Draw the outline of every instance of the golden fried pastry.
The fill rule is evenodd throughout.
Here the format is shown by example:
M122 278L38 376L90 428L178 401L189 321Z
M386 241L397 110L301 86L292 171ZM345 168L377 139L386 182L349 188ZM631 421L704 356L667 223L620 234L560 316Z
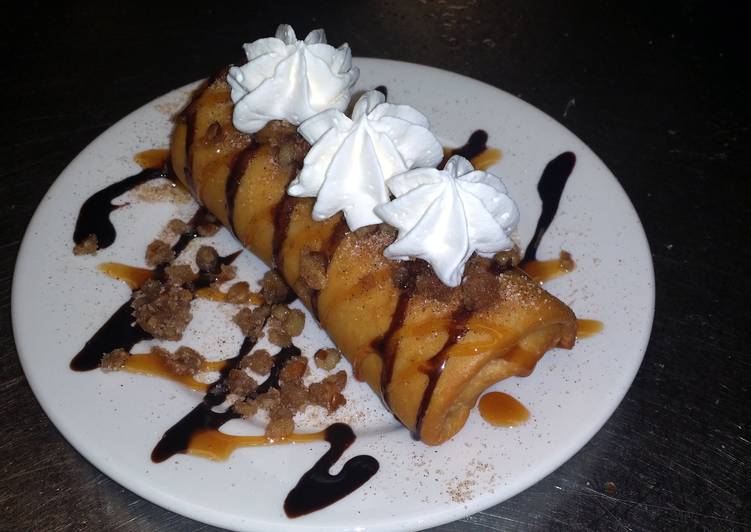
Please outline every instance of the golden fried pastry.
M423 442L433 445L444 442L460 430L480 394L489 386L509 376L528 376L541 356L552 347L573 347L577 325L571 309L543 289L518 268L475 255L467 265L463 283L453 289L440 282L429 265L421 260L395 261L383 257L384 248L394 241L397 232L387 224L372 225L351 232L340 213L321 222L310 217L315 198L296 198L286 194L287 185L295 177L309 148L294 126L276 120L254 135L242 134L233 127L230 89L223 73L196 92L192 101L178 119L172 139L171 160L175 173L199 201L220 219L250 251L278 270L352 364L356 377L367 382L397 418Z

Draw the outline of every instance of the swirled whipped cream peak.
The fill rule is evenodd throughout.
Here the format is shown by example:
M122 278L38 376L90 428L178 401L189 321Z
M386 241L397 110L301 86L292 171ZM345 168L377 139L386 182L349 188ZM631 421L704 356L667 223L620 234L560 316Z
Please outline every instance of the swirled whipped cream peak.
M244 65L230 68L227 79L231 87L231 98L235 105L233 113L233 124L237 130L247 133L258 132L269 120L280 119L297 125L316 114L330 108L345 110L349 103L352 87L359 77L359 69L352 66L350 47L345 43L337 49L326 43L325 33L321 28L310 32L303 41L298 40L291 26L283 24L278 27L274 38L263 38L243 46L249 62Z
M373 208L388 201L390 196L386 184L391 177L418 166L436 166L443 157L442 146L431 130L427 118L409 105L396 105L385 102L385 96L380 92L372 90L363 94L354 106L351 118L332 108L304 121L297 130L312 146L305 158L303 168L287 189L290 195L301 197L317 197L311 216L316 220L323 220L342 210L349 228L353 230L383 221L374 213Z
M420 258L430 263L438 278L447 286L454 287L461 283L465 265L473 253L488 257L499 251L511 249L514 245L510 237L519 219L518 209L500 178L484 171L476 170L468 160L458 155L453 155L442 170L431 168L418 168L396 176L387 182L396 199L375 208L375 213L399 231L396 240L383 251L386 257L398 260Z

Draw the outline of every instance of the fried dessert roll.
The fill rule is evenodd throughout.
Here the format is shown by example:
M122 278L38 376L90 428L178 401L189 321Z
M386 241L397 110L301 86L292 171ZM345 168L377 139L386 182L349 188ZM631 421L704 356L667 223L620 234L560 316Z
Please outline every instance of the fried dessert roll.
M355 377L366 381L394 414L418 438L429 445L441 444L462 428L479 395L489 386L507 377L528 375L542 355L552 347L571 348L575 342L576 324L573 310L544 290L525 273L507 263L475 256L468 262L462 284L452 289L443 284L424 260L395 261L384 258L383 251L396 237L395 229L382 223L351 231L340 214L319 222L310 217L315 198L295 198L285 193L288 185L298 172L309 147L294 126L276 120L254 135L241 134L233 126L230 90L223 73L196 92L193 99L177 119L171 143L171 162L176 174L198 200L229 228L243 245L279 272L313 314L354 368Z

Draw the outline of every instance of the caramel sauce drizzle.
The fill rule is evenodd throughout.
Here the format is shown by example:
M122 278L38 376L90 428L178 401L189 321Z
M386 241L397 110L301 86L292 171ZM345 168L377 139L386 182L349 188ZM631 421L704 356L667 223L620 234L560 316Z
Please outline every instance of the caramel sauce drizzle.
M227 302L227 293L221 291L217 288L212 286L207 287L203 287L196 290L194 295L199 298L219 302ZM240 302L237 304L245 304L260 305L265 301L260 293L250 292L247 299Z
M142 151L134 155L133 160L140 166L145 169L156 169L163 168L166 166L169 156L169 149L151 149Z
M299 434L295 433L283 438L273 439L263 435L244 436L227 434L215 429L207 429L196 432L191 438L187 450L188 454L216 461L226 461L234 451L240 448L320 441L325 440L325 431Z
M587 338L596 335L604 329L604 323L598 320L588 319L577 319L577 339Z
M513 427L521 424L528 420L530 414L527 408L512 396L503 392L490 392L482 396L478 404L479 411L484 420L490 424L496 426Z
M157 355L149 353L142 354L132 354L127 358L122 370L137 374L165 378L179 383L195 391L204 392L208 390L209 384L200 381L189 375L177 375L165 364L161 357ZM221 360L219 361L204 361L199 372L221 371L226 367L227 361Z
M536 281L542 284L571 272L575 269L576 265L569 253L565 251L561 251L558 259L546 260L545 261L531 260L520 265L521 269Z
M428 382L424 390L420 405L417 412L415 430L412 435L414 439L419 440L422 430L422 422L432 400L433 395L439 379L443 372L448 359L451 348L468 332L467 322L472 312L462 306L454 313L446 342L440 351L429 360L420 370L428 376Z

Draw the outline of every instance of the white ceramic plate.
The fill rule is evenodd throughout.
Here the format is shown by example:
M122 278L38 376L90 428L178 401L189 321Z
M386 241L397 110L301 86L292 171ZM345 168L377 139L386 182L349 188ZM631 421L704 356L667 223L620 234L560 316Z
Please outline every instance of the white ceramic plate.
M539 250L538 258L554 258L562 248L571 251L577 262L576 272L547 284L547 289L572 306L579 317L603 320L604 332L578 343L572 351L553 350L544 357L530 377L510 379L493 387L510 393L530 408L531 420L516 428L495 428L485 423L475 411L459 435L437 448L417 442L387 414L369 388L350 379L347 391L349 402L337 417L353 426L358 438L338 464L357 454L372 454L380 463L380 471L359 490L328 508L290 521L281 507L288 492L328 447L324 442L239 450L225 463L180 454L160 465L150 462L150 452L163 433L198 402L201 396L169 381L124 373L74 372L67 367L72 357L130 293L129 288L98 273L95 265L108 260L142 265L144 248L173 216L190 217L195 204L133 202L111 216L119 234L114 245L94 256L78 257L71 253L74 222L83 200L104 186L139 171L131 157L141 150L167 146L171 127L170 117L186 100L190 87L178 89L133 112L92 142L64 171L43 199L26 233L16 266L12 303L14 332L19 355L29 382L42 407L69 442L99 469L127 488L160 505L203 522L233 529L274 530L383 530L423 528L458 519L508 499L550 473L585 445L618 406L638 369L649 338L654 306L653 270L648 245L636 212L613 175L579 139L551 118L509 94L460 75L418 65L374 59L356 59L361 71L359 89L387 85L390 101L414 105L429 117L436 131L448 145L461 145L475 128L489 131L490 145L502 149L504 156L491 170L502 177L521 208L520 236L527 243L542 207L535 187L545 165L563 151L573 151L578 158L556 217ZM232 357L240 344L240 334L229 321L234 309L222 304L196 300L193 320L183 342L212 357ZM309 318L300 345L308 354L330 342ZM242 278L258 278L265 268L247 251L238 260ZM221 253L239 248L225 230L212 239ZM316 409L309 409L305 426L321 428L326 421ZM240 434L261 430L235 420L224 429Z

